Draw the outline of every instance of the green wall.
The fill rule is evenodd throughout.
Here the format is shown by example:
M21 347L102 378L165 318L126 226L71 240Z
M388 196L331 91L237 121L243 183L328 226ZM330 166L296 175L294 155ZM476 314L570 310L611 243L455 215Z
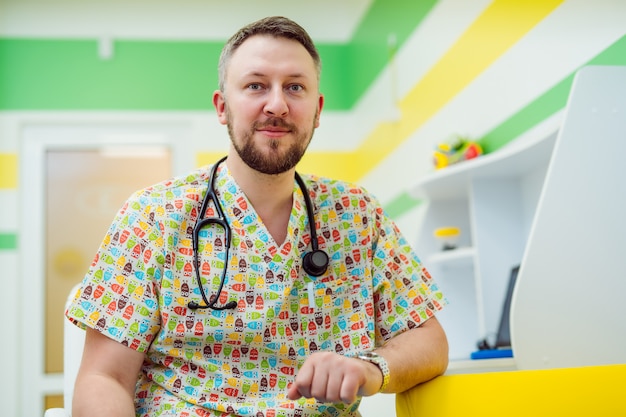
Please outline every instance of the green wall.
M99 59L97 40L32 39L0 38L0 110L203 110L212 108L211 96L217 85L217 62L223 42L157 41L114 40L114 56L108 60ZM373 2L350 42L343 44L318 44L323 63L321 87L326 97L326 110L350 110L386 65L391 52L387 42L390 34L394 34L400 47L432 7L436 0L378 0Z
M0 38L0 110L211 110L211 94L217 85L217 61L223 42L116 41L114 57L110 60L99 60L97 40L28 39ZM384 68L393 52L388 44L390 33L396 37L398 49L402 45L433 7L437 0L375 0L355 31L351 40L345 44L332 44L322 43L318 45L323 62L322 89L326 96L325 110L345 111L351 109ZM487 152L495 151L565 106L575 71L478 139ZM584 65L626 65L626 35L599 54ZM391 217L399 217L420 203L405 193L401 193L385 205ZM7 244L7 239L0 239L0 244Z
M577 69L539 96L481 137L477 139L487 154L500 148L559 111L565 108ZM626 66L626 34L582 66L595 65L613 65ZM385 209L391 217L396 218L401 216L420 205L422 201L414 198L407 192L403 192L387 203Z

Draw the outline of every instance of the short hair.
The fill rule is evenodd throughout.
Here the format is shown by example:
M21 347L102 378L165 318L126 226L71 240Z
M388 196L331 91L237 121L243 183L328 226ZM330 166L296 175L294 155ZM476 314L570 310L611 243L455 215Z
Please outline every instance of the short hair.
M264 18L249 24L243 27L228 40L222 50L218 66L219 90L224 91L226 75L226 68L230 59L236 50L249 38L256 35L269 35L278 38L285 38L297 41L304 47L313 59L319 80L321 69L321 60L316 47L306 30L295 22L285 17L277 16L273 16Z

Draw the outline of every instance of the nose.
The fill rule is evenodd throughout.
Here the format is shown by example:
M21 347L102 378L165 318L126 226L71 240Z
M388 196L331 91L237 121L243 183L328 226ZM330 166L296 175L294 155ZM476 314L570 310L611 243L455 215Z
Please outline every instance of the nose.
M288 104L285 95L284 91L281 89L272 89L268 95L267 101L264 107L264 112L268 115L274 117L284 117L288 114L289 110Z

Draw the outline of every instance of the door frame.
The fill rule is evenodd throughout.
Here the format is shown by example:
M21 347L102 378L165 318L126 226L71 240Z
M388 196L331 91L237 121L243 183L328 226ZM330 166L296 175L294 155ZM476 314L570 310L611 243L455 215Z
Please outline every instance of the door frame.
M46 239L35 239L31 237L46 236L46 153L50 150L95 150L111 146L118 147L166 146L170 151L173 176L193 169L195 156L191 145L193 129L192 122L117 121L87 123L83 121L55 123L45 122L24 124L20 132L21 141L20 158L20 190L19 203L21 208L19 250L19 261L20 279L16 310L21 331L19 338L21 356L20 407L23 416L43 415L45 395L63 395L63 373L45 374L45 332L44 321L45 307Z

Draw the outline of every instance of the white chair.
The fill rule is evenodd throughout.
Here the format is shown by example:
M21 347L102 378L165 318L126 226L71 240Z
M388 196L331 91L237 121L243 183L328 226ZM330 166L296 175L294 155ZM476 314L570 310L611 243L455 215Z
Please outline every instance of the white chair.
M44 417L71 417L71 407L73 395L73 390L82 355L85 336L85 331L74 325L69 320L65 320L64 327L64 378L63 376L64 384L63 392L64 400L64 408L52 408L45 411ZM70 292L66 301L65 308L67 308L79 286L78 283Z

